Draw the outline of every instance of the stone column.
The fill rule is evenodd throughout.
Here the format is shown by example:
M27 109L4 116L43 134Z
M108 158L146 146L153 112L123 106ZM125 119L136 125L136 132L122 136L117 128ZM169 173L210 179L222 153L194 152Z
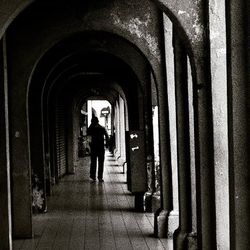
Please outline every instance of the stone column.
M215 196L214 173L213 129L212 105L211 94L211 86L209 68L210 61L206 52L207 51L205 45L197 46L194 52L193 65L195 79L194 90L194 127L195 149L195 157L197 189L197 227L198 249L216 249L216 237L215 214Z
M120 156L120 113L119 104L119 100L117 100L115 105L116 109L115 113L116 115L115 120L116 120L115 124L116 124L115 128L116 138L116 145L115 156L117 160Z
M73 102L71 98L70 99L71 101L68 100L68 109L66 121L67 126L66 131L67 129L67 139L66 137L67 145L67 173L70 174L74 174L75 172L74 157L73 159L74 151L73 152L74 144L74 129L73 120L74 114L73 116L74 111L73 106Z
M247 58L247 51L249 53L249 36L247 44L247 34L249 34L249 22L247 25L247 20L249 17L249 5L248 1L242 0L227 1L227 30L228 66L229 110L229 150L230 186L230 226L231 230L230 235L231 245L231 249L249 249L250 243L250 193L249 195L250 187L250 157L249 118L249 102L250 98L249 93L249 58Z
M12 202L13 236L20 238L28 238L33 236L32 229L32 206L31 183L30 151L28 135L27 112L27 84L26 79L22 72L14 65L21 62L15 61L15 51L11 48L7 47L8 55L8 64L11 64L8 68L8 80L11 87L9 90L9 99L10 139L10 161L12 172ZM8 38L7 40L7 46L8 44Z
M145 211L152 212L152 196L155 191L155 173L154 154L154 150L153 129L153 122L152 105L152 101L155 97L154 98L155 93L151 93L153 88L155 89L155 84L151 73L151 81L147 81L146 90L144 94L145 94L145 103L146 101L145 110L145 126L146 146L146 150L147 178L147 187L148 189L144 196L145 202Z
M158 84L158 89L157 87L158 92L159 114L159 134L160 156L161 178L161 207L155 214L155 234L159 237L167 237L168 229L168 218L169 214L172 209L173 205L172 200L172 184L171 161L171 156L170 137L169 118L168 101L167 86L165 77L166 71L165 65L166 61L162 61L162 68L160 68L160 73L162 77Z
M52 193L52 187L51 170L50 159L51 157L50 152L49 133L48 121L47 116L48 118L47 109L48 111L47 105L48 104L44 102L44 98L42 98L42 125L43 143L43 151L44 159L45 177L46 189L46 193L49 197Z
M178 166L179 188L179 211L180 215L179 224L179 228L175 231L174 236L174 245L175 249L179 250L184 249L188 249L188 235L191 230L192 213L191 192L191 185L190 162L190 158L189 117L188 83L187 78L187 57L186 52L184 48L176 34L174 37L175 71L175 81L176 103L176 115L177 137L177 158Z
M47 102L47 116L48 136L48 141L49 145L48 145L50 157L50 166L51 172L52 184L58 183L59 178L58 176L58 172L56 151L55 126L55 103L48 99Z
M120 95L119 96L119 127L120 135L119 133L120 143L120 157L118 162L122 165L126 160L126 156L125 141L125 110L124 101Z
M1 249L12 249L12 239L11 216L11 200L10 177L10 159L9 136L9 132L8 109L8 92L7 69L6 52L6 48L5 37L0 42L0 132L1 136L0 145L0 188L1 192L0 199L0 219L1 223L0 232L0 241Z
M227 81L226 41L225 1L217 1L209 0L209 17L210 39L210 54L211 76L212 92L213 114L214 147L215 191L216 224L216 239L217 249L230 249L230 237L229 214L229 178L228 145L228 122Z
M29 141L29 149L30 163L32 175L32 192L35 192L39 194L38 199L34 200L33 207L33 211L46 211L47 204L46 191L46 177L47 171L45 151L44 130L44 122L42 118L43 113L43 108L41 104L41 90L42 86L38 84L38 86L34 86L36 82L36 78L34 75L31 82L29 86L29 90L27 99L28 105L27 104L28 119L29 127L28 125ZM25 112L22 116L25 117Z
M114 103L112 103L111 106L111 118L110 116L111 122L111 138L109 138L113 141L111 141L111 145L112 145L110 149L111 149L111 153L114 154L115 138L114 139L115 133L114 129L115 125L115 112L116 112Z
M151 75L151 92L152 106L150 107L152 116L152 125L153 155L153 160L151 172L151 177L152 179L150 183L151 184L152 196L151 208L154 213L160 210L161 208L161 195L160 190L161 190L160 169L160 160L159 149L160 151L159 144L159 117L158 102L158 98L155 79L154 78L152 73Z
M168 98L169 116L171 152L171 165L172 179L173 201L173 210L170 212L168 226L168 236L172 236L174 232L179 226L179 202L178 183L177 160L176 134L176 111L175 88L175 77L174 62L173 39L173 25L170 19L164 14L164 31L165 43L166 65L167 80Z
M79 142L79 138L80 132L79 134L80 127L79 129L80 120L79 122L80 112L81 108L75 107L73 110L72 118L73 126L73 162L74 168L76 168L78 161L78 154L79 148L78 146Z

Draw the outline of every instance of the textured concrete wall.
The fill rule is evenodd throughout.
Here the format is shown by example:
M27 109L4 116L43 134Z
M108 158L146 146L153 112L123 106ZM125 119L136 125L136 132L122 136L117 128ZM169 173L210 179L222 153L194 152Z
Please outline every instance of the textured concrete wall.
M229 173L228 150L228 121L227 96L226 47L226 39L225 4L223 1L220 2L212 0L209 3L209 16L210 38L210 57L211 73L212 90L213 112L214 151L215 185L216 213L216 233L217 249L230 249L229 214Z
M171 167L172 177L173 207L173 211L171 211L169 218L169 230L168 234L172 234L178 228L179 224L179 200L178 179L177 158L176 125L176 111L175 88L175 77L174 62L173 39L173 25L169 18L164 14L164 26L165 42L166 64L166 70L167 80L166 82L167 86L169 113L170 140L171 144Z
M246 24L247 17L249 14L247 11L246 1L240 0L227 2L227 14L228 16L227 23L228 67L229 108L229 124L230 176L230 221L231 233L230 237L232 249L248 249L250 244L250 218L249 214L250 208L250 199L249 192L250 188L249 183L250 175L249 166L250 162L249 145L249 99L247 93L249 93L249 85L247 67L247 53L246 41L247 35L246 28L249 28Z
M184 41L189 48L197 50L201 46L201 42L203 42L205 33L205 22L204 24L205 14L204 2L203 0L171 1L173 0L153 0L164 12L168 14L171 19L175 24L177 26L183 31L183 37Z

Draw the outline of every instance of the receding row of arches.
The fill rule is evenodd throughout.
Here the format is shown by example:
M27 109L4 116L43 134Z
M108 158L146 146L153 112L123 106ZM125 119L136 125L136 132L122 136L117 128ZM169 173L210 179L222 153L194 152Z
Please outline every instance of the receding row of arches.
M7 215L3 220L6 226L1 233L6 249L10 248L12 237L32 237L32 191L35 184L39 183L42 196L41 211L47 210L46 197L52 194L53 186L66 174L74 174L78 156L78 142L81 110L88 100L107 100L112 108L112 123L111 134L116 133L114 153L119 162L127 166L128 187L135 197L135 207L141 210L145 209L155 212L155 235L159 237L173 235L175 249L210 249L219 248L246 249L249 230L241 218L249 219L246 212L249 204L247 197L248 186L242 170L249 175L241 158L247 163L248 157L237 151L236 144L244 153L248 152L247 134L247 97L243 94L247 88L249 47L246 33L239 33L245 29L235 30L231 24L232 19L249 27L249 21L245 16L250 7L246 4L222 3L223 10L212 3L185 3L181 1L177 4L166 1L88 1L84 3L77 1L70 2L66 1L19 1L19 7L9 5L12 9L0 18L2 39L1 44L0 84L2 92L1 98L1 127L5 138L2 142L4 148L1 158L4 166L2 178L4 194L2 212ZM130 133L140 133L142 151L137 155L131 155ZM234 49L234 34L240 42L240 46ZM240 9L242 15L236 18L233 14ZM223 15L225 20L217 19L217 15ZM237 70L239 60L243 69ZM236 88L241 81L240 91ZM246 139L242 143L242 134ZM240 55L233 57L237 51Z
M142 97L143 97L141 84L131 68L116 56L111 55L110 52L99 51L99 47L93 48L89 48L85 43L90 40L95 40L100 41L100 35L103 41L105 36L109 37L110 34L95 34L84 34L80 39L79 36L72 38L69 44L74 40L74 44L72 56L67 55L65 59L59 59L59 64L57 57L55 62L56 66L51 66L53 62L53 56L56 54L63 58L65 51L61 49L61 44L52 49L50 54L45 56L41 62L37 66L30 83L29 94L29 121L32 125L30 128L31 162L31 166L34 166L32 174L38 177L45 184L45 171L46 161L49 161L49 166L58 173L56 180L64 174L69 173L74 173L74 167L77 159L72 156L76 156L78 134L74 131L74 127L78 131L80 111L83 105L89 98L102 99L106 99L114 106L117 99L120 95L127 103L127 113L131 114L126 116L128 126L133 130L142 130L144 121L142 116L144 108ZM69 49L70 45L64 45L63 46ZM41 150L38 158L38 147ZM53 159L46 159L46 155L52 158ZM75 39L79 45L77 49Z

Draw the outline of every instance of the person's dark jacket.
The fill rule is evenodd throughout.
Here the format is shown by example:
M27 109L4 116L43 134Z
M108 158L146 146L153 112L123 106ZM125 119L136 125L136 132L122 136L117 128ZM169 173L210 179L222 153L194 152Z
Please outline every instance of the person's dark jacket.
M107 132L105 128L102 126L98 124L92 125L94 124L91 124L87 131L87 134L91 136L91 141L90 145L91 147L91 151L95 151L97 152L104 151L105 143L104 136L106 139L106 145L108 145L108 143L109 137Z

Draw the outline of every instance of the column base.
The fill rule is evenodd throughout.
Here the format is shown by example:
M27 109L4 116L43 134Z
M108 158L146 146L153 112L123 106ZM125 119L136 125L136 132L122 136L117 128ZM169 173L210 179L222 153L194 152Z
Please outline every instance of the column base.
M183 249L194 250L198 250L197 238L197 234L193 232L189 233L183 232L179 229L177 229L174 234L174 248L177 249Z
M198 249L197 234L198 233L192 232L188 234L187 239L187 245L189 250L196 250Z
M165 210L159 210L155 213L154 228L154 233L156 237L161 238L167 238L168 234L167 235L168 229L168 221L169 211Z
M185 232L180 230L182 229L178 228L174 233L173 237L174 249L180 250L183 249L188 249L187 244L187 235L189 235Z
M152 212L152 192L146 192L144 195L144 208L145 212Z
M117 162L118 162L120 157L121 157L120 153L117 151L115 151L114 156Z
M158 210L161 210L161 198L159 193L153 193L152 196L152 211L153 213L157 213Z
M144 193L137 193L133 194L135 195L135 211L140 212L144 212Z
M119 165L123 165L126 161L125 157L119 157L117 160L117 161Z
M179 211L175 210L171 211L168 217L168 230L167 234L169 238L173 238L174 232L178 229L179 225Z

